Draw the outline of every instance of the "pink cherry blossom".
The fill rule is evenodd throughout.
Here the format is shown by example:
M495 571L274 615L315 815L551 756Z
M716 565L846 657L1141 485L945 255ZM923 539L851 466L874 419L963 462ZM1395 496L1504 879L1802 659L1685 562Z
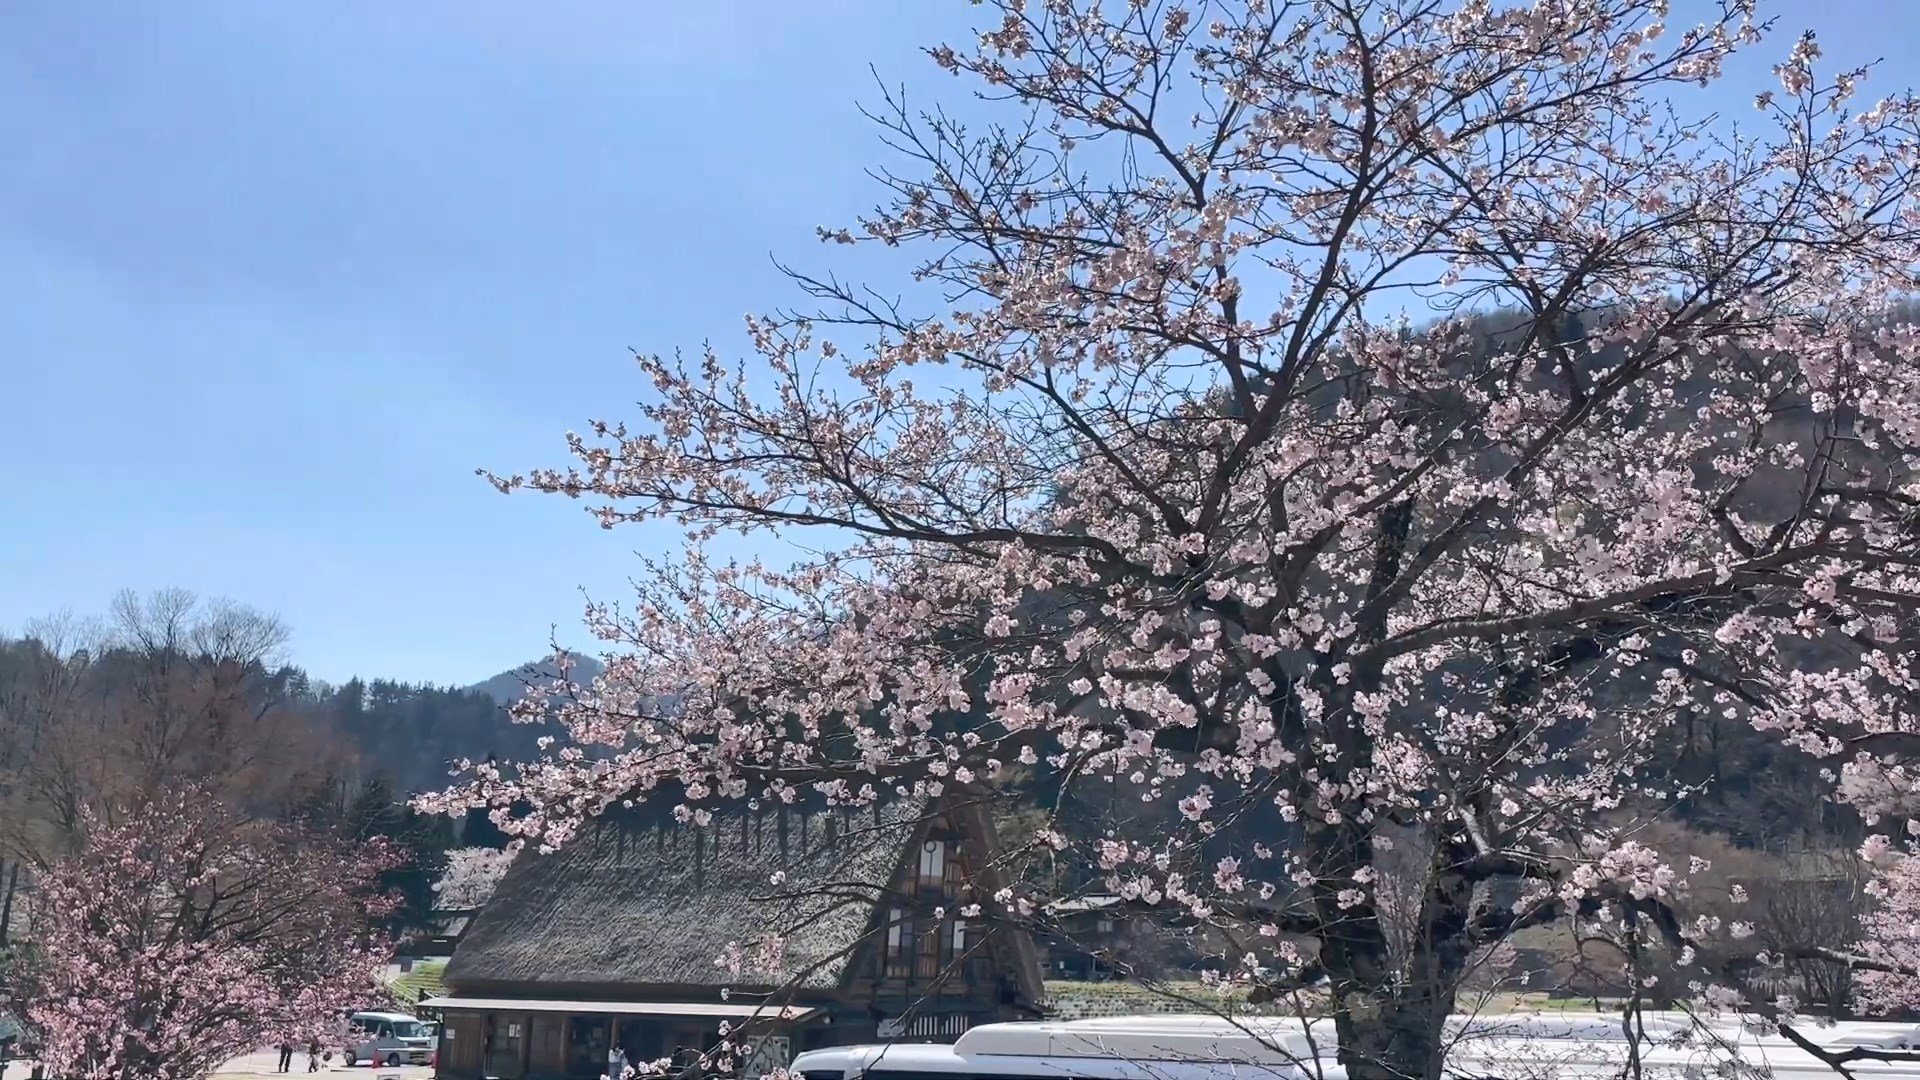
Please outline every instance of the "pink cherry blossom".
M374 977L386 958L385 943L369 932L369 921L393 905L373 884L393 858L384 848L333 844L289 826L246 820L191 787L104 820L85 813L83 846L39 879L30 933L33 946L12 990L42 1037L40 1056L52 1074L86 1080L198 1080L231 1058L267 1042L335 1041L345 1014L376 999Z

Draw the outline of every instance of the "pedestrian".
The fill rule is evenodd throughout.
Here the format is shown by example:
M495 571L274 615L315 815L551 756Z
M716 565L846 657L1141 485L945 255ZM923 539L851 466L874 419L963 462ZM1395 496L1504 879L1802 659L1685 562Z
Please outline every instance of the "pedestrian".
M290 1073L294 1051L294 1045L289 1041L283 1040L278 1049L279 1053L277 1069L278 1073Z
M311 1073L318 1072L320 1064L320 1047L318 1039L310 1040L308 1051L307 1071Z

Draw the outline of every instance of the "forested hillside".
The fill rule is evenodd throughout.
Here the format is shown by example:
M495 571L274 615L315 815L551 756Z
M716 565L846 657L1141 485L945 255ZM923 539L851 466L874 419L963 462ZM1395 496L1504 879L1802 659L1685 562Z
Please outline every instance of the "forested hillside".
M439 686L388 677L357 677L336 685L313 679L297 662L263 663L254 659L247 679L282 750L266 768L286 774L324 774L385 783L399 796L445 786L451 763L463 759L523 757L535 751L540 728L511 722L505 706L520 695L528 681L551 677L550 665L535 662L468 687ZM69 619L35 622L17 636L0 637L0 711L20 712L57 691L76 692L89 708L111 708L129 693L141 670L139 644ZM590 658L580 658L578 672L590 674L599 668ZM79 707L70 699L62 707Z
M272 673L288 709L331 736L352 752L359 772L384 776L402 793L432 789L446 784L450 763L460 759L533 752L539 730L511 722L501 701L483 690L412 683L383 678L353 679L337 686L311 682L298 667L286 667Z
M282 667L271 674L289 706L352 749L362 772L383 776L404 793L445 787L451 763L462 759L513 758L535 752L541 728L512 722L505 707L522 694L528 682L551 678L554 670L547 663L532 663L468 687L444 687L385 678L353 679L337 686L314 682L297 666ZM577 659L576 677L585 677L598 670L598 663L585 657Z
M418 813L408 805L407 793L445 783L449 759L531 745L532 733L508 722L500 703L478 691L352 680L339 687L319 685L282 657L287 631L275 618L232 603L204 603L181 591L123 595L107 620L42 620L21 636L0 641L0 958L17 935L32 938L35 882L82 854L95 835L111 835L135 815L179 805L209 816L192 827L224 839L231 830L271 830L297 853L356 852L370 860L373 885L400 903L373 916L379 927L400 939L426 926L437 901L433 889L454 843L502 846L506 839L484 821L459 823Z

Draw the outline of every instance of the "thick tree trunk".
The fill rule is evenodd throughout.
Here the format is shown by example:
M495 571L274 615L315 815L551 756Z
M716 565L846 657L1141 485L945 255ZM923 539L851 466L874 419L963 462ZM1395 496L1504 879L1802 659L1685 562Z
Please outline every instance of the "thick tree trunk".
M1364 904L1365 911L1347 910L1348 920L1331 924L1335 929L1322 939L1321 956L1331 981L1340 1059L1350 1080L1440 1080L1446 1046L1446 1026L1472 947L1467 933L1473 885L1448 869L1432 876L1421 900L1419 919L1403 964L1394 957L1376 910Z
M1382 986L1373 980L1335 974L1333 981L1336 1032L1339 1040L1339 1058L1350 1080L1440 1080L1446 1047L1445 1024L1455 1004L1460 965L1447 964L1453 971L1445 976L1430 967L1429 973L1440 977L1407 977L1396 985Z
M1376 999L1369 997L1342 998L1336 1013L1336 1028L1340 1041L1339 1058L1349 1080L1437 1080L1441 1075L1444 1045L1444 1029L1434 1020L1435 1012L1443 1022L1453 997L1449 992L1444 1003L1414 999L1404 995Z
M1447 843L1436 836L1405 956L1394 955L1377 896L1380 884L1374 862L1376 827L1349 813L1339 824L1321 826L1316 836L1325 886L1315 898L1316 918L1321 924L1320 959L1331 983L1340 1061L1350 1080L1440 1080L1445 1048L1445 1027L1470 948L1468 935L1472 887L1450 862ZM1383 640L1392 591L1398 585L1414 519L1414 502L1409 498L1381 510L1363 617L1355 631L1356 644ZM1381 663L1373 661L1355 667L1349 680L1332 680L1319 671L1315 678L1328 716L1355 717L1355 692L1378 693L1384 677ZM1332 729L1345 779L1358 777L1373 765L1374 740L1364 723L1347 723ZM1348 885L1365 882L1365 900L1341 902Z
M4 948L8 945L14 904L19 882L20 861L16 860L9 866L4 886L0 886L0 948Z
M1381 918L1369 902L1321 915L1328 929L1321 938L1320 959L1329 976L1340 1061L1350 1080L1426 1080L1440 1076L1445 1020L1453 1004L1453 980L1433 977L1441 966L1424 934L1417 931L1404 969L1391 948Z

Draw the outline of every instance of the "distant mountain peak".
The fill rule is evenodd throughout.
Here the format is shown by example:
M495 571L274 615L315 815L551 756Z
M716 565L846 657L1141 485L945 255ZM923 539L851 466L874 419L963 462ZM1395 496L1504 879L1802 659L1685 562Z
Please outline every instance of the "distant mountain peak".
M504 705L523 698L528 683L542 683L558 677L559 671L551 657L535 660L472 685L467 690L485 694ZM569 652L574 662L573 677L577 682L589 681L604 669L604 665L591 656Z

